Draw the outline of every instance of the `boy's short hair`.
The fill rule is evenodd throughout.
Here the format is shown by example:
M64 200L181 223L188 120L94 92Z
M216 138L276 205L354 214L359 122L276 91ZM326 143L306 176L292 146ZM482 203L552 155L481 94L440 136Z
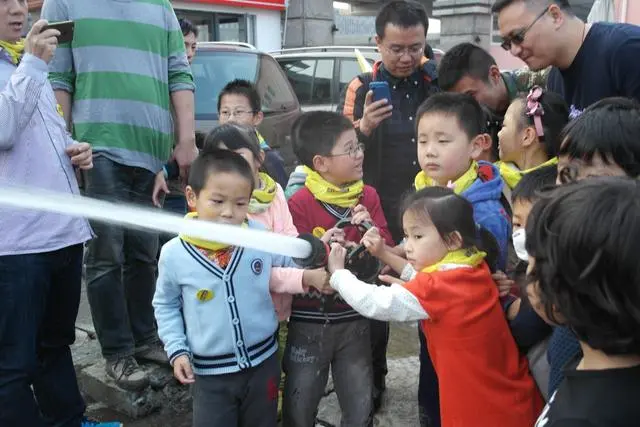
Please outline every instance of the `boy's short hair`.
M448 50L439 63L438 84L443 91L450 91L461 80L467 76L489 83L489 71L491 67L497 64L494 58L486 51L481 47L469 42L461 43Z
M558 155L590 162L597 153L605 163L616 163L630 177L637 178L640 174L640 144L638 140L640 133L640 105L637 101L620 97L614 97L601 100L591 105L578 117L570 122L564 129L560 136L561 143ZM572 181L569 177L566 181Z
M455 116L460 126L468 137L472 139L481 134L483 134L486 128L485 114L481 106L471 95L458 93L439 92L431 96L421 104L417 111L416 130L422 117L426 114L433 113L440 113Z
M610 355L640 354L640 270L638 262L640 226L640 181L623 177L598 177L558 187L534 205L526 229L526 250L535 261L530 277L536 285L542 307L549 320L566 325L575 333L579 340L598 350Z
M214 173L236 173L246 179L253 190L254 184L254 177L250 166L246 160L241 155L229 150L215 149L208 149L200 154L192 164L190 168L188 180L188 185L192 188L196 195L206 186L209 176Z
M260 112L262 108L262 102L260 94L254 84L247 80L237 79L230 82L223 88L218 97L217 106L219 112L222 100L225 95L236 95L245 96L248 100L253 113L256 114Z
M555 186L557 175L557 165L550 165L532 171L524 175L518 184L514 188L511 195L513 204L519 201L523 202L534 203L540 198L542 192L550 189Z
M178 20L183 36L187 36L189 33L193 33L196 38L198 37L199 32L197 27L189 20L185 18L181 18Z
M342 115L334 112L324 111L313 111L302 114L292 125L291 139L293 150L300 162L313 170L313 158L318 155L323 156L329 156L334 148L339 137L345 132L354 128L352 122Z

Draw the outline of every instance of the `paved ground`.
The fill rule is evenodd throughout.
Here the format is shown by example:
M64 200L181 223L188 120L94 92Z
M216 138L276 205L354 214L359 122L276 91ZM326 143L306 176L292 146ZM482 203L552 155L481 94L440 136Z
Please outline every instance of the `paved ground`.
M374 425L382 427L418 427L417 412L417 383L419 362L417 356L419 347L415 323L407 324L394 323L392 327L388 353L389 363L389 373L387 377L387 391L382 409L377 415ZM88 414L101 420L120 420L127 427L191 427L191 418L189 413L175 415L165 411L136 420L130 419L104 406L101 402L89 402ZM85 366L96 362L97 342L85 334L79 332L79 338L74 350L74 356L78 364ZM322 422L317 427L339 426L340 412L336 396L332 393L322 400L318 417ZM78 320L78 328L91 330L91 318L86 299L83 294Z

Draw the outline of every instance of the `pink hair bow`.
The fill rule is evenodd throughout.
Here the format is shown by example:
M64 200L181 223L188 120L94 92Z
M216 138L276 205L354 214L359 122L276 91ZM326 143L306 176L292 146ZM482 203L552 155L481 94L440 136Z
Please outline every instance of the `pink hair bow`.
M532 118L535 126L538 137L544 136L543 126L541 117L545 114L542 106L539 101L543 93L543 89L539 86L534 86L530 91L527 97L526 115Z

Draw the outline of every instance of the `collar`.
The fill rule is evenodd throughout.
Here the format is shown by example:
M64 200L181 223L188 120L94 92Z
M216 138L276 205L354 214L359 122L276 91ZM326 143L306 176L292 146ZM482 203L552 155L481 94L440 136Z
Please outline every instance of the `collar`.
M227 249L231 246L226 244L197 238L185 235L181 233L179 236L182 240L195 246L201 248L213 251L217 251ZM198 218L197 212L190 212L185 217L186 219L197 220ZM249 226L245 221L242 225L243 229Z
M343 208L350 208L354 207L358 204L364 189L364 184L362 180L340 187L333 184L327 181L318 173L310 168L305 167L306 176L305 183L306 188L311 192L315 199L325 203Z
M467 171L459 178L450 185L456 194L460 194L467 190L475 181L478 177L478 162L473 161ZM431 187L437 185L433 179L427 176L425 172L421 171L415 176L414 185L416 190L420 190L427 187Z
M525 170L519 170L516 165L512 163L508 163L501 161L496 162L495 164L498 168L501 176L506 184L511 189L515 188L522 178L526 174L544 167L556 165L558 164L558 157L553 157L547 161L532 168Z
M474 247L471 248L461 249L449 252L444 258L437 263L424 268L421 272L430 273L437 271L445 271L460 268L469 268L467 267L475 268L483 262L487 254Z
M515 77L512 72L505 71L501 73L502 78L506 86L510 103L516 98L517 98L519 94Z
M24 52L24 39L22 39L17 42L13 43L5 41L0 40L0 57L8 61L17 66L21 59Z

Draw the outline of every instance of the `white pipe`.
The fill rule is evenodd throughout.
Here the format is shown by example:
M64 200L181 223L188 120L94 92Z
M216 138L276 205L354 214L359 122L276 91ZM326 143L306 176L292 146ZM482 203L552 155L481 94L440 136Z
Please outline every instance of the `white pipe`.
M305 240L266 231L191 219L185 219L178 215L163 212L157 209L145 208L131 205L119 204L76 195L50 192L32 188L9 186L3 184L0 188L0 206L7 205L19 208L46 211L120 225L125 227L149 229L167 233L182 234L197 238L236 246L240 246L297 258L305 258L311 254L311 245Z
M625 23L627 22L628 6L628 0L623 0L621 10L621 16L620 21L621 23Z

